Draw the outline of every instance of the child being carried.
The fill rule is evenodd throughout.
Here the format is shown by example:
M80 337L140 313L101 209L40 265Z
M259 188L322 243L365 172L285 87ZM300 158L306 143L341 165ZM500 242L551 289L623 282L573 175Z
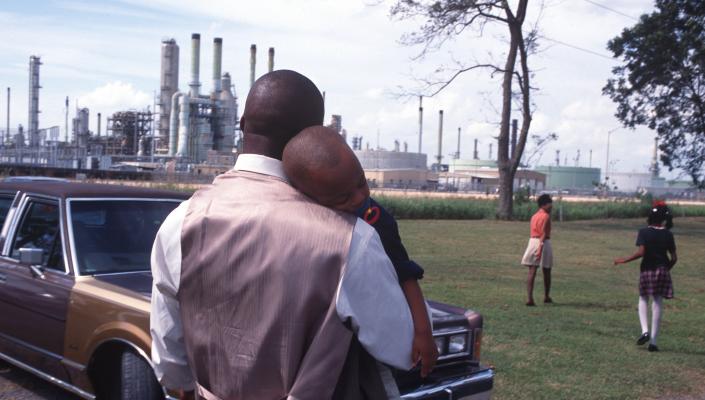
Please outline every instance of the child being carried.
M379 235L385 250L397 273L401 287L409 305L414 325L414 335L412 353L413 362L421 364L421 376L429 375L438 357L438 351L432 336L432 329L422 292L418 282L423 276L423 269L409 258L400 238L397 224L393 217L371 198L364 172L356 156L340 135L333 130L322 126L314 126L305 129L288 142L282 157L285 173L293 186L320 204L336 210L355 214L373 226Z

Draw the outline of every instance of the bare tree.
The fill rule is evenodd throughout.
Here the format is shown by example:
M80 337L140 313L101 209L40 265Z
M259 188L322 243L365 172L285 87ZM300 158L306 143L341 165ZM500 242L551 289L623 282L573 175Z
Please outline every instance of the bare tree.
M532 118L531 88L530 83L531 74L528 65L528 57L535 49L537 36L535 26L526 36L523 27L526 17L528 0L518 0L515 10L511 7L508 0L396 0L391 9L391 16L400 20L421 18L425 20L418 31L404 35L401 40L405 45L420 45L424 46L418 57L423 57L429 52L440 48L450 39L458 36L468 29L477 29L482 33L488 24L500 24L509 31L508 49L504 64L475 62L471 65L466 65L456 62L456 67L451 70L440 68L439 72L450 74L441 79L424 81L427 96L434 96L443 90L464 73L472 70L487 69L493 75L502 74L502 101L498 140L498 159L500 196L497 214L498 219L511 219L513 214L513 184L515 175L524 151ZM521 126L514 154L510 154L510 124L513 108L521 113Z

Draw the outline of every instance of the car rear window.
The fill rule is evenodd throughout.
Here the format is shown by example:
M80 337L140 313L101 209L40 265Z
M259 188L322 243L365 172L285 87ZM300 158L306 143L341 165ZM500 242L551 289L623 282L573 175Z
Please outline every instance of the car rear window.
M178 206L180 201L116 200L71 200L70 205L70 216L77 268L81 275L87 275L141 271L148 271L150 267L150 257L152 245L159 228L169 213Z

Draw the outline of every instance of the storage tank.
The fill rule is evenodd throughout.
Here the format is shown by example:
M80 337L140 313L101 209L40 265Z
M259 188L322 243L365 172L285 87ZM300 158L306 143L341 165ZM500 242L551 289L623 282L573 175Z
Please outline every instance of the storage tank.
M594 189L601 181L601 170L597 168L558 166L539 166L534 169L535 171L546 175L546 189Z

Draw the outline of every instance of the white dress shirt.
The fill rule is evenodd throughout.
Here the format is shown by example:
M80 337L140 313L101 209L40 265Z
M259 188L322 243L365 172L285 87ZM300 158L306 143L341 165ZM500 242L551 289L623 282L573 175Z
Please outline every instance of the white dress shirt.
M412 319L408 304L401 290L396 273L374 228L358 218L354 227L347 262L336 295L336 306L338 315L342 321L350 320L352 328L364 348L377 360L400 369L412 368L411 351L414 331ZM155 373L160 382L169 389L194 389L195 384L186 356L179 305L177 298L181 271L181 229L188 206L188 199L174 210L165 220L156 236L151 257L153 284L150 322L152 339L152 357ZM238 157L234 169L279 177L286 180L281 161L259 155L243 154Z

